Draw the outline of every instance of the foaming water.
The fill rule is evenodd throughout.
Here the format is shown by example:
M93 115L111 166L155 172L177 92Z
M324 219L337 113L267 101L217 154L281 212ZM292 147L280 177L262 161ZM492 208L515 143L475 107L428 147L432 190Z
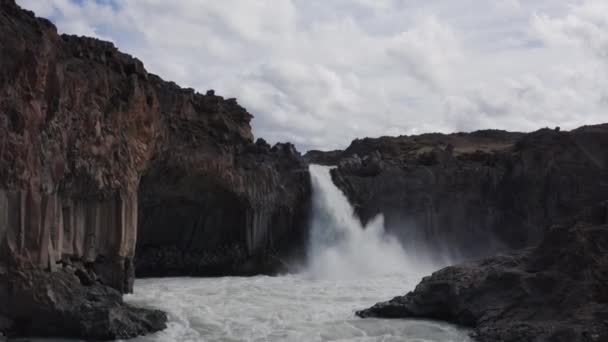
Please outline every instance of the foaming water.
M161 309L169 314L168 328L162 332L130 340L135 342L186 341L310 342L335 341L470 342L467 331L449 324L422 320L359 319L354 315L355 311L404 293L414 288L422 276L433 270L433 264L421 262L417 255L408 255L397 240L385 234L382 217L377 217L364 228L353 214L353 208L339 189L332 183L329 167L310 166L313 191L313 211L308 266L302 273L275 277L172 278L136 280L134 294L125 296L126 301L137 306Z
M468 336L468 331L446 323L418 320L360 319L355 316L354 311L367 307L413 288L419 280L403 274L389 275L357 279L315 279L303 274L288 275L277 277L260 276L248 277L136 279L135 292L124 297L126 302L137 306L164 310L168 315L168 327L163 331L129 340L135 342L321 342L329 341L384 342L473 342ZM64 339L26 339L33 342L69 342Z
M300 274L277 277L258 276L249 278L233 277L205 279L187 278L151 279L137 280L134 294L125 297L126 301L139 306L159 308L167 312L169 316L168 330L132 340L137 342L166 341L248 341L252 342L307 341L368 341L445 342L470 342L466 331L451 325L431 321L409 320L362 319L355 317L354 312L412 288L419 279L409 278L404 274L383 276L356 280L351 279L339 280L315 279Z
M410 274L424 274L433 269L431 264L414 255L408 255L396 238L385 233L383 216L379 215L364 226L355 215L353 208L341 190L334 185L330 173L331 167L316 165L311 165L310 170L313 195L313 207L311 223L311 234L309 252L309 261L307 273L316 278L327 279L335 279L356 278L408 272Z

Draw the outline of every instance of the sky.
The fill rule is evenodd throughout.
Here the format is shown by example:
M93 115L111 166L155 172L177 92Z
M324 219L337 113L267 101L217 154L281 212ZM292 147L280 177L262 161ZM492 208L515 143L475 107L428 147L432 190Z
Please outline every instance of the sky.
M301 150L345 148L355 138L434 132L470 131L489 128L525 131L557 126L566 129L608 121L608 0L239 0L16 0L20 5L52 20L62 33L92 36L112 41L122 50L142 60L147 70L186 87L191 87L202 93L211 88L224 97L235 97L254 117L252 123L254 135L270 142L291 141Z

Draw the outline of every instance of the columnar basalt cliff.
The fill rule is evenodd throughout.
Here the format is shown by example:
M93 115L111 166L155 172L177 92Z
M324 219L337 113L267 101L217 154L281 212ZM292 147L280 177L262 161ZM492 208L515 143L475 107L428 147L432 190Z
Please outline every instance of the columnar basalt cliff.
M119 52L110 44L90 39L58 36L54 25L18 8L12 0L1 0L0 5L0 177L0 302L1 330L19 334L60 335L94 338L130 337L142 333L164 328L165 315L161 312L131 308L123 304L120 294L132 290L133 260L137 230L137 191L139 178L155 148L159 112L154 101L154 89L145 82L145 73L140 62Z
M567 222L584 210L607 198L608 190L608 125L586 126L566 133L557 129L544 129L528 134L491 130L469 133L420 135L356 140L342 153L330 152L338 166L333 173L334 182L347 194L363 222L380 213L384 214L387 229L400 237L406 247L450 257L452 261L488 255L500 250L510 250L537 244L545 229L554 223ZM315 160L315 155L307 154L307 158ZM327 162L328 155L322 161Z
M160 146L142 180L140 190L140 224L136 263L137 276L167 276L190 275L209 276L273 273L287 269L288 258L301 253L305 238L310 190L308 168L292 144L278 144L271 148L262 138L253 143L249 123L251 116L232 99L224 100L209 91L206 96L196 95L167 84L160 83L161 110L163 114L166 142Z
M232 99L226 100L211 93L201 95L147 73L140 61L119 51L110 43L90 38L59 35L50 22L18 7L13 0L0 0L0 209L0 304L0 332L102 339L130 337L164 328L166 317L159 311L133 308L123 303L121 294L132 290L135 269L133 259L143 260L143 265L175 270L173 260L147 255L147 250L164 251L173 248L216 255L222 246L237 245L244 250L232 258L233 248L216 266L224 264L247 266L250 272L260 271L260 265L245 265L250 260L276 252L284 252L304 236L298 215L305 215L309 188L306 170L298 153L287 143L271 148L261 140L253 144L250 124L251 116ZM135 256L138 235L145 237L140 242L142 257Z

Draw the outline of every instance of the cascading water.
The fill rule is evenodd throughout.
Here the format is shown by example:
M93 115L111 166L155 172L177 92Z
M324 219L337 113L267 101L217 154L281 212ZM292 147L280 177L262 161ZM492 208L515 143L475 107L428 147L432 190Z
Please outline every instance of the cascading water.
M432 321L408 320L358 319L353 312L412 289L419 280L421 275L431 271L408 261L413 259L407 255L396 240L385 234L380 216L363 228L346 198L331 180L329 167L310 166L314 198L309 267L305 272L277 277L260 276L252 277L138 279L135 285L135 293L124 297L126 301L135 305L161 309L168 313L169 321L167 330L131 340L135 342L185 341L317 342L332 341L391 342L470 342L467 331L451 325Z
M406 254L397 240L385 233L383 218L381 214L372 220L364 227L354 214L354 210L341 190L335 186L331 178L331 167L316 165L310 165L310 171L313 194L313 208L311 226L311 234L309 252L309 272L312 276L320 278L346 278L401 273L415 269L409 262Z

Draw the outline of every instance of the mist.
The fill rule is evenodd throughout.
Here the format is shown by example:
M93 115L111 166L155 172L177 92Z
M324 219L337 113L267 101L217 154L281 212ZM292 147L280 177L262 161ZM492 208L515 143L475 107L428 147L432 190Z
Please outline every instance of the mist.
M414 253L408 253L396 237L386 232L384 225L384 217L380 214L366 224L362 225L353 208L341 190L335 186L331 178L331 166L309 165L313 193L308 266L305 272L314 278L329 279L346 279L400 273L417 274L421 275L439 267L427 257L425 252L418 250Z

